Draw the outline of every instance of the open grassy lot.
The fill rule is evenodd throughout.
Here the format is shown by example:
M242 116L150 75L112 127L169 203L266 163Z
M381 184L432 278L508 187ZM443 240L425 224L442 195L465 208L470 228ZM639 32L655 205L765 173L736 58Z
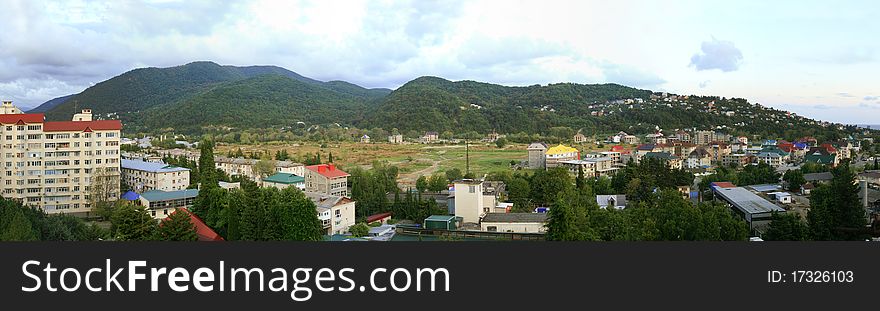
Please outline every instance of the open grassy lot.
M331 152L335 163L344 168L356 166L369 168L374 161L384 161L400 168L400 182L404 184L412 184L419 175L429 175L455 168L465 171L466 161L466 149L464 144L454 145L432 144L399 144L377 143L366 144L358 143L331 143L323 146L319 143L305 142L274 142L265 144L242 145L219 144L216 148L216 152L223 154L240 149L245 153L269 151L273 155L284 148L294 160L299 161L307 155L321 154L322 161L326 162ZM511 161L519 162L527 159L526 144L511 144L503 148L498 148L493 144L477 143L470 145L470 170L478 175L491 172L509 170Z

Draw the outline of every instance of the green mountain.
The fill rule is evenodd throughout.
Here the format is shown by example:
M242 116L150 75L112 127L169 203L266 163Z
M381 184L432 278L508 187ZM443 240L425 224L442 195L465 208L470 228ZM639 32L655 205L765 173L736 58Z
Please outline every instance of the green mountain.
M246 67L222 66L212 62L194 62L185 65L167 68L142 68L133 70L95 85L78 94L48 102L34 109L34 111L45 111L48 120L66 120L77 110L86 107L91 108L96 114L119 118L129 124L138 127L143 116L150 117L158 111L149 111L158 107L172 108L174 104L194 100L199 101L198 97L217 87L227 84L246 80L256 77L272 75L284 77L315 88L323 92L336 93L357 98L362 101L368 101L385 96L391 90L383 89L366 89L349 83L331 82L323 82L304 77L296 73L280 67L272 66L250 66Z
M804 135L833 140L855 130L804 118L782 111L750 103L743 99L706 96L682 96L660 93L613 84L584 84L564 83L514 87L471 81L451 81L436 77L419 77L394 90L365 88L343 81L318 81L276 66L253 66L245 67L223 66L210 62L197 62L175 67L136 69L93 86L78 94L52 100L34 110L45 111L49 120L66 120L78 109L88 107L101 118L117 118L124 122L127 132L227 133L226 128L247 129L283 128L305 123L308 127L333 123L365 129L381 128L388 130L395 128L408 134L430 131L447 132L457 135L491 132L530 135L536 134L567 137L579 130L589 135L617 132L648 133L660 128L668 131L687 128L716 129L734 135L755 135L793 139Z

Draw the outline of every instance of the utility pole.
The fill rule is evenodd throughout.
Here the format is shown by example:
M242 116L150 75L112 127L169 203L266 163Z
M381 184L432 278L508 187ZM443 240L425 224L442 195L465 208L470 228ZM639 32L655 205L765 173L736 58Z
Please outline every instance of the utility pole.
M469 144L467 140L465 140L466 148L466 175L469 175Z

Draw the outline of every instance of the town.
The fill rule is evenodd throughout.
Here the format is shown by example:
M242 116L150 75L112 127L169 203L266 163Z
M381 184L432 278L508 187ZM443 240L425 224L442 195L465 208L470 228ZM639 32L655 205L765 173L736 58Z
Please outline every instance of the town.
M214 142L209 136L197 141L184 135L136 136L124 133L120 120L98 119L89 108L80 110L68 121L46 121L43 113L25 113L8 101L3 101L0 122L4 173L0 179L3 194L3 240L76 239L137 240L317 240L340 241L523 240L743 240L876 238L880 229L880 177L874 131L867 129L838 140L821 141L813 137L767 137L725 134L724 128L663 129L658 126L648 133L588 133L582 130L559 130L540 141L493 131L480 138L462 138L432 131L406 136L395 130L380 138L358 133L334 143L336 149L323 143L313 154L295 151L306 148L307 141L245 144ZM602 107L678 103L679 96L659 92L648 99L624 99L595 104L594 116L607 113ZM407 151L407 159L391 162L395 155L372 155L351 163L349 155L379 147ZM408 168L423 153L439 151L449 158ZM831 211L843 202L853 209L845 222L837 221ZM821 216L835 225L819 236L811 221ZM492 165L479 165L481 156L502 150ZM729 115L736 111L718 111L710 101L704 112ZM721 223L718 230L693 229ZM836 194L846 189L853 195Z

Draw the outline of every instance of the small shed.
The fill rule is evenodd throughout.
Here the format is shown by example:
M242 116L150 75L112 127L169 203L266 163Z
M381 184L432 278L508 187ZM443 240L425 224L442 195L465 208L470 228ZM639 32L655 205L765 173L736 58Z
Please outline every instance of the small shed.
M456 223L454 215L432 215L425 219L423 226L426 229L433 229L452 230L456 230Z

